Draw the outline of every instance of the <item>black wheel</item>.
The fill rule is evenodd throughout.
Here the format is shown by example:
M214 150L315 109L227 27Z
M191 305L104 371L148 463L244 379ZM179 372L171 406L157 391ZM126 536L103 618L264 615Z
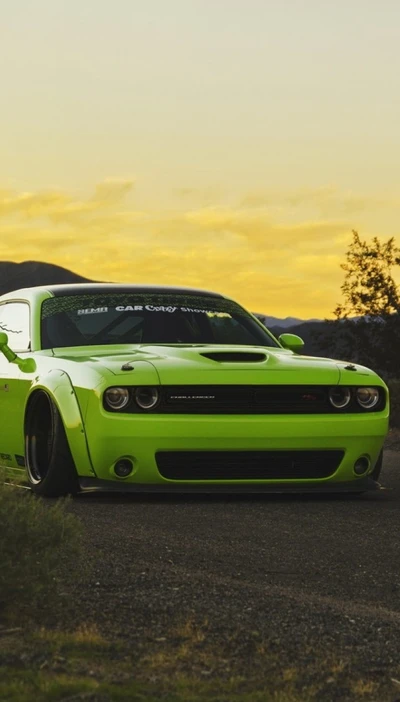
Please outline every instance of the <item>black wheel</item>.
M29 403L25 420L25 457L29 484L34 493L52 498L78 492L78 483L75 467L69 447L64 427L59 411L50 397L42 390L33 395Z
M374 479L372 480L378 481L382 469L383 459L383 450L382 450L375 465L373 472L369 475Z

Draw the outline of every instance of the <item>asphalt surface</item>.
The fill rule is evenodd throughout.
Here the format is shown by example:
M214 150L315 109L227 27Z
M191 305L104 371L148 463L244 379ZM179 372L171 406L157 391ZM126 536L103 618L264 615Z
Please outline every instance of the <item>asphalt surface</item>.
M214 663L187 660L180 663L200 675L256 675L261 651L280 661L278 665L299 667L305 676L319 676L318 661L339 660L352 667L355 678L383 681L387 700L400 700L400 452L387 449L381 478L383 490L359 496L227 496L157 495L101 496L93 494L76 497L70 509L83 521L90 575L83 574L76 588L77 617L82 621L94 621L104 635L126 643L130 650L142 651L152 645L155 651L173 647L177 631L204 632L203 645L216 652ZM322 700L364 699L363 695L351 697L348 687L341 689L336 679L328 677Z

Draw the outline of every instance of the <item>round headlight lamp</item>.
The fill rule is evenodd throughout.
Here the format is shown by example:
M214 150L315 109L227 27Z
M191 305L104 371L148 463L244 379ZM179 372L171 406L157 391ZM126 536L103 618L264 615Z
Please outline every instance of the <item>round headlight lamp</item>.
M379 401L379 391L377 388L369 387L358 387L356 393L357 401L360 406L365 409L370 409L376 406Z
M134 395L135 400L138 406L142 409L149 410L155 407L159 400L159 390L155 387L142 387L136 389Z
M346 387L337 386L330 389L329 392L329 400L332 406L338 409L342 409L346 407L350 403L351 397L350 389Z
M120 410L124 408L128 404L130 397L128 388L118 387L114 387L106 390L104 395L105 401L108 407L114 410Z

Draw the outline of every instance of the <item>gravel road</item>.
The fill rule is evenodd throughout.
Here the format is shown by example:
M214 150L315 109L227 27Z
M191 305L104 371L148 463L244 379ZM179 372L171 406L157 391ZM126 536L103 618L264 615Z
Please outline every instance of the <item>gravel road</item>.
M188 660L186 664L204 675L251 674L262 650L279 660L279 665L300 667L305 677L318 674L316 659L351 662L355 676L385 681L388 701L400 699L400 647L400 452L387 449L381 481L385 489L359 497L339 496L225 496L159 495L111 496L85 495L74 499L70 509L84 522L90 576L83 575L75 594L79 620L96 623L102 633L140 652L153 645L153 651L173 647L175 632L190 628L195 639L202 630L205 640L218 652L212 665ZM364 699L350 696L328 678L323 700Z

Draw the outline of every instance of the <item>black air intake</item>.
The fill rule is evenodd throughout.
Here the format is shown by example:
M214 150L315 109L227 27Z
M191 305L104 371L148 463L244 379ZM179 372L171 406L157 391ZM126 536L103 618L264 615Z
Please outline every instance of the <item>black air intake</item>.
M212 352L208 353L204 353L200 354L204 357L214 361L221 362L241 362L245 363L252 362L262 362L267 359L267 355L263 353L249 352Z
M156 453L156 460L158 469L163 478L188 481L195 480L289 480L314 479L330 477L337 470L344 455L344 451L340 450L315 450L218 451L160 451Z

